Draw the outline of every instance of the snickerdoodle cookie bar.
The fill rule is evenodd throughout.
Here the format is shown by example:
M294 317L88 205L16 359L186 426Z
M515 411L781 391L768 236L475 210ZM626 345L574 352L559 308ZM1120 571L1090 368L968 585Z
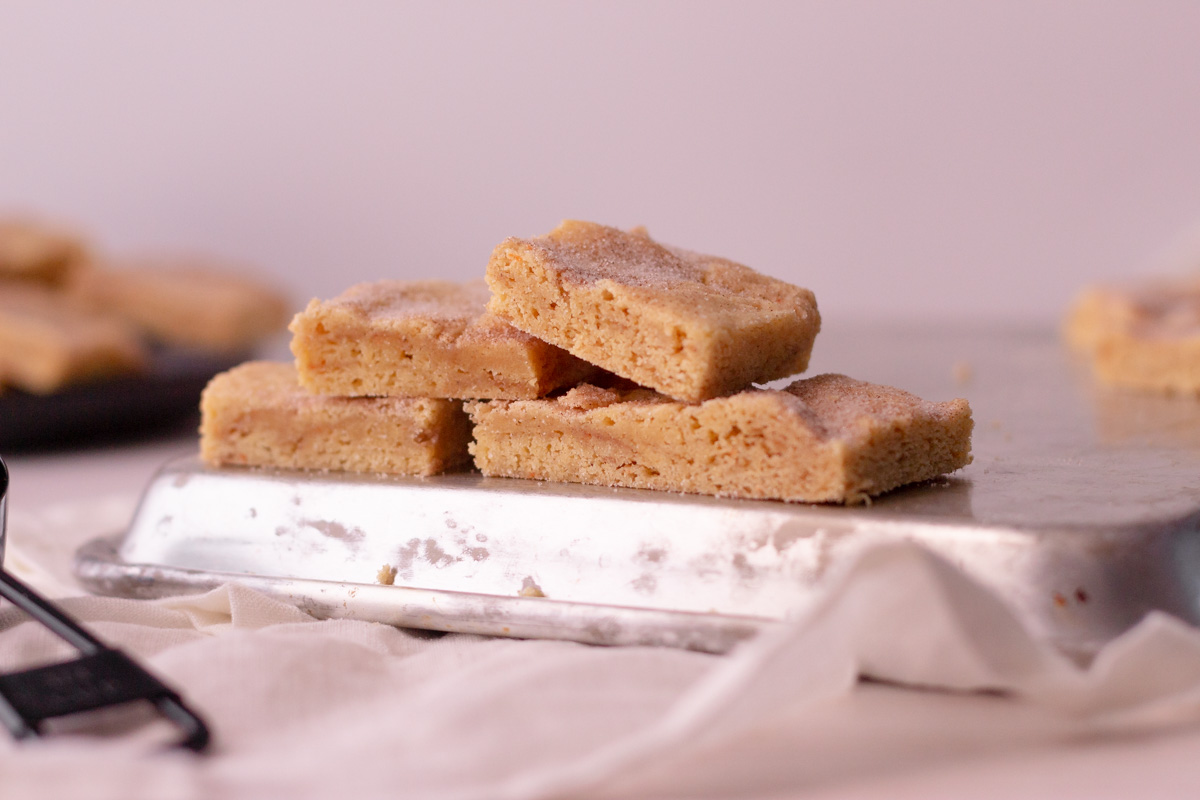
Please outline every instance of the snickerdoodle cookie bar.
M93 264L73 277L67 289L73 296L90 307L128 319L154 340L173 345L233 353L248 351L266 336L282 330L288 316L288 301L282 294L264 283L235 272L231 266L200 259L165 256L130 261Z
M516 326L593 364L679 400L696 402L804 371L821 322L813 294L730 261L662 245L640 228L630 232L587 222L567 221L548 234L527 239L508 238L494 249L485 275L493 294L488 309Z
M51 284L59 284L85 260L86 251L81 239L66 231L27 219L0 219L0 279L15 279Z
M1149 282L1139 285L1093 287L1078 298L1068 315L1064 332L1069 343L1090 356L1095 373L1105 383L1141 389L1200 395L1200 277Z
M326 397L309 394L298 383L294 367L288 363L248 362L213 378L202 395L201 458L211 465L244 465L414 475L434 475L470 462L467 447L472 432L460 401L439 399L369 398Z
M139 371L145 367L147 355L136 330L119 320L96 314L80 308L59 293L38 285L12 282L0 284L0 386L10 386L36 394L49 394L72 384L112 375Z
M485 475L597 484L738 497L808 502L857 502L899 486L951 472L970 463L971 412L966 400L932 403L898 389L862 382L840 375L828 374L794 382L783 390L752 390L695 404L680 403L645 389L622 392L583 385L556 399L509 402L471 402L466 407L475 425L474 460Z
M597 374L598 369L484 311L489 292L482 280L463 284L434 280L408 282L387 280L356 285L332 300L314 300L291 322L292 348L302 384L315 393L346 396L395 396L504 399L534 399Z

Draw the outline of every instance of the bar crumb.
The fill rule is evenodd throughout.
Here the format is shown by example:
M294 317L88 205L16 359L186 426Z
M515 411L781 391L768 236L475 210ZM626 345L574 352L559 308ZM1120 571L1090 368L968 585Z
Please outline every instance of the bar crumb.
M376 579L379 584L388 586L393 585L397 574L397 569L389 564L386 564L382 566L377 574Z
M523 579L522 586L518 594L520 597L529 597L542 598L546 596L540 586L535 582L531 576L528 576Z

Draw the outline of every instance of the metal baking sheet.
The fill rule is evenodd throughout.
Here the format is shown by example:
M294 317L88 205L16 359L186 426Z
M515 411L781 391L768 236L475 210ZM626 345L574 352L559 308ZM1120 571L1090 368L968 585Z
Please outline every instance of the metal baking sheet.
M830 570L873 542L918 540L998 591L1036 633L1067 651L1086 655L1157 608L1200 623L1200 407L1195 398L1146 396L1099 387L1049 331L873 327L826 329L819 340L813 371L841 371L856 377L896 385L935 400L965 395L975 411L974 463L954 476L892 492L867 506L847 507L730 500L667 493L455 475L424 479L337 475L234 468L213 470L190 458L169 464L153 479L125 535L91 542L79 552L75 569L82 583L98 593L147 597L197 591L234 579L295 603L316 616L372 619L409 627L527 637L564 638L603 644L662 644L718 652L785 617ZM394 586L378 582L384 567L395 570Z

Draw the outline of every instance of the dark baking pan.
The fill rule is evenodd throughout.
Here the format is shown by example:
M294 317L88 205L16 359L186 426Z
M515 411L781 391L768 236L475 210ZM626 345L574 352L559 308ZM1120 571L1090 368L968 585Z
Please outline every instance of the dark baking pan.
M244 360L246 353L222 354L170 347L154 349L148 370L138 375L114 377L76 385L50 395L37 395L10 388L0 391L0 450L9 453L25 450L59 448L107 442L148 435L198 421L199 395L211 376Z

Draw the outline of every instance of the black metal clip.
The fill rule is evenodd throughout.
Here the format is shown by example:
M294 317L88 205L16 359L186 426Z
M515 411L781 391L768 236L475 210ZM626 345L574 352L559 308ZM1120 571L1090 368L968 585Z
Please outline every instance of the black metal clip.
M7 674L0 674L0 720L17 739L41 736L45 720L145 700L183 732L177 746L198 752L204 750L210 739L205 722L183 702L180 696L119 650L108 647L51 603L0 567L0 597L11 602L81 653L79 659ZM0 565L5 537L6 503L9 474L4 462L0 458Z

